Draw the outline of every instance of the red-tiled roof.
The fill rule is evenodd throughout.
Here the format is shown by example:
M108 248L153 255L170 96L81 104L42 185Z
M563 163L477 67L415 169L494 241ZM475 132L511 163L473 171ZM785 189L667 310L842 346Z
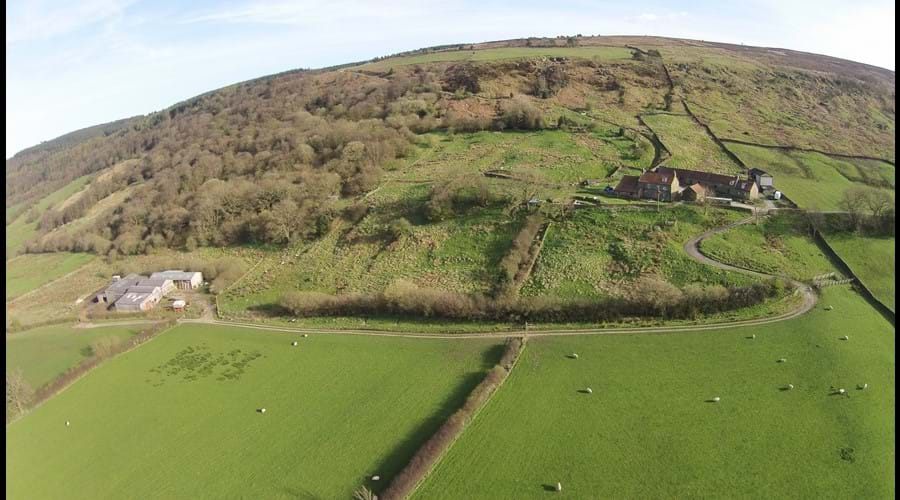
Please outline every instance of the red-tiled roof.
M661 185L671 185L673 181L674 175L670 173L649 172L645 172L640 176L639 181L641 183Z

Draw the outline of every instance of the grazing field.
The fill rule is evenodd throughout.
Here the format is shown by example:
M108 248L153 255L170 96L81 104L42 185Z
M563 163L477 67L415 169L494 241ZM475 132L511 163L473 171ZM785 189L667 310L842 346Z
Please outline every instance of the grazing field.
M683 243L706 229L741 219L742 214L733 211L712 209L705 217L701 209L685 206L660 210L646 209L638 211L582 209L576 210L573 219L554 223L548 232L542 250L532 273L520 292L527 296L550 295L571 298L597 297L625 292L634 280L643 275L653 275L680 286L693 283L704 284L746 284L752 279L740 274L720 270L697 263L684 253Z
M632 51L624 47L596 47L537 47L533 48L521 47L513 47L477 50L458 50L406 56L394 57L353 67L356 70L381 71L396 66L456 61L472 61L470 62L543 57L560 57L596 59L606 61L627 60L631 59Z
M761 168L773 175L776 189L782 191L801 208L824 210L841 210L840 202L847 188L857 185L888 183L893 186L893 167L884 162L869 162L854 159L854 163L837 159L818 153L786 151L726 142L728 148L734 152L747 166Z
M816 498L894 498L895 339L892 326L847 287L826 288L821 302L812 313L795 320L759 327L669 335L620 335L532 339L513 373L414 496L421 499L460 498L542 498L560 481L565 495L577 498L702 498L719 497ZM833 388L846 388L849 395L833 395ZM594 394L578 392L590 386ZM792 383L794 390L779 390ZM866 382L868 390L855 389ZM838 339L849 332L849 341ZM706 402L720 396L719 403Z
M841 233L835 235L827 236L828 243L849 266L872 293L879 300L892 310L895 310L895 238L880 238Z
M67 274L79 268L94 259L95 255L80 253L53 253L49 254L26 254L6 262L6 301L33 290Z
M672 154L672 158L666 161L665 165L672 168L687 169L727 174L742 173L742 168L731 159L706 133L703 128L686 115L652 114L641 117L657 135L661 141Z
M747 224L705 239L701 244L701 251L710 258L736 266L771 274L782 274L798 280L808 280L817 275L837 271L811 238L799 217L789 214L780 214L761 219L760 225Z
M26 242L36 234L38 218L31 222L26 222L28 210L6 227L6 253L7 259L14 257L16 253L23 249ZM47 196L34 205L29 211L33 210L39 215L56 204L62 202L85 187L92 176L84 176L74 180L65 186Z
M376 489L398 472L419 445L456 409L502 353L502 339L467 340L411 339L316 335L304 339L297 334L203 325L181 325L133 351L109 361L66 390L7 428L7 496L14 498L223 498L227 497L280 498L348 498L361 483ZM376 474L382 476L381 484L366 480Z
M124 339L139 332L143 325L101 327L89 329L77 329L68 324L61 324L37 328L6 335L6 366L8 371L21 368L26 381L35 389L51 381L92 354L90 343L98 338L113 337Z

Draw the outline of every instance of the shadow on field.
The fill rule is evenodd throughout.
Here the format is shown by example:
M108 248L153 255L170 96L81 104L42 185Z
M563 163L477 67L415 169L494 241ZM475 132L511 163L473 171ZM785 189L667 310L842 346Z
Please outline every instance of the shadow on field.
M373 484L373 490L379 494L389 485L391 481L410 460L415 453L437 430L446 420L449 416L462 407L467 397L485 377L485 372L474 372L466 375L437 411L424 420L408 435L398 440L399 444L394 449L387 453L384 459L374 467L372 474L379 474L383 478L377 485Z
M261 304L250 306L247 309L252 312L270 317L276 317L291 316L290 311L278 304L272 303L268 303L266 304Z
M548 492L556 492L556 485L544 484L542 486L543 491Z
M491 368L499 363L505 350L505 344L496 344L482 353L482 365L486 370Z

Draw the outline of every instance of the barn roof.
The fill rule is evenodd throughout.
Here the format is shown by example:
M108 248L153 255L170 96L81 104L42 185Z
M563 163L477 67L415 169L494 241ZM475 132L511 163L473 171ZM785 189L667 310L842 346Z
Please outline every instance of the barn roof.
M202 273L186 271L179 270L168 270L160 272L156 272L151 275L149 279L169 279L175 281L191 281L195 275L199 275Z
M638 182L639 176L634 176L627 175L623 176L614 190L614 191L618 192L633 193L638 193Z

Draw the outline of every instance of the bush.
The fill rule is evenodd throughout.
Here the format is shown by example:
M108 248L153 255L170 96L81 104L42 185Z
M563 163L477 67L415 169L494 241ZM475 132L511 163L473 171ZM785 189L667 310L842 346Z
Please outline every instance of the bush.
M504 128L508 129L531 130L536 130L544 128L543 116L540 110L529 102L523 99L513 99L503 104L501 113L498 119L498 123Z

